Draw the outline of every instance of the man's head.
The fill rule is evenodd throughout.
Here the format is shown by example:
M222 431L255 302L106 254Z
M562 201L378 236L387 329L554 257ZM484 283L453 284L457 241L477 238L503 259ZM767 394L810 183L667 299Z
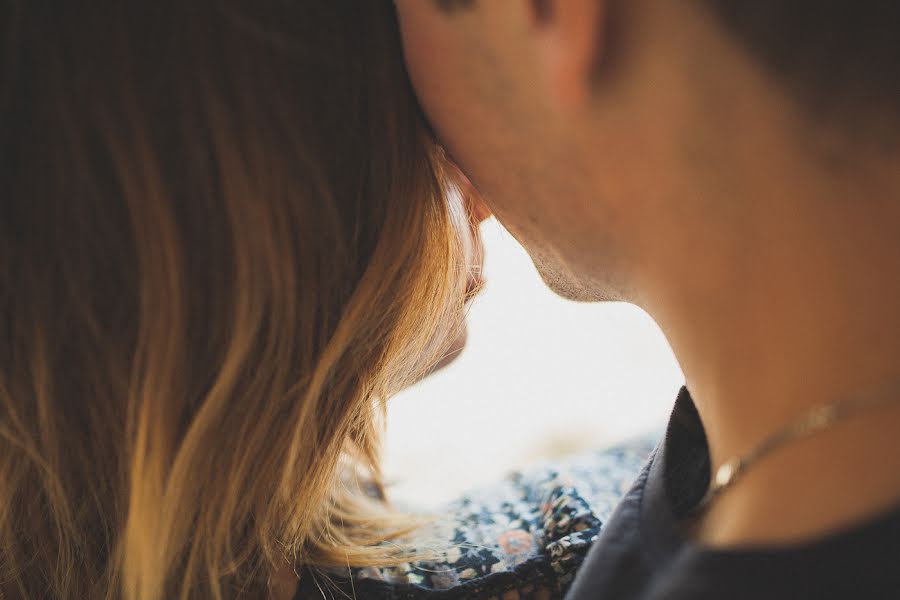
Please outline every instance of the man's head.
M437 135L504 225L526 247L547 283L563 295L582 300L619 299L639 302L669 278L690 279L740 262L751 244L766 242L768 222L812 207L797 199L845 188L860 180L877 181L890 170L881 156L895 152L900 96L900 43L894 42L900 10L894 3L792 0L437 0L396 0L411 78Z

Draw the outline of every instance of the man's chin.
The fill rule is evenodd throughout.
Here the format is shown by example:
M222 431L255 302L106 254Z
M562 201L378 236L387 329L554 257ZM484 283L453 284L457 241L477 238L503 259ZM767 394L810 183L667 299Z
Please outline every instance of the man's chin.
M588 285L570 273L547 264L533 261L542 279L549 289L559 296L565 299L578 302L610 302L625 301L622 295L606 289L602 286Z
M564 299L581 302L590 302L596 299L585 286L574 277L572 275L542 261L534 260L534 263L542 279L549 289Z

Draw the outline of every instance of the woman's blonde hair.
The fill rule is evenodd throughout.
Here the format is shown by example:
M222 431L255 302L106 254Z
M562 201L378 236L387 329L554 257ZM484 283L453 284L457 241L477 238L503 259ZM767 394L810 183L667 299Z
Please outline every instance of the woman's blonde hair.
M0 546L0 596L8 598L211 598L265 595L268 576L280 565L382 564L397 559L381 541L397 532L396 522L363 488L378 487L378 403L433 365L460 324L465 283L457 218L448 200L448 168L423 122L405 73L390 0L195 0L48 2L20 0L3 3L0 54Z

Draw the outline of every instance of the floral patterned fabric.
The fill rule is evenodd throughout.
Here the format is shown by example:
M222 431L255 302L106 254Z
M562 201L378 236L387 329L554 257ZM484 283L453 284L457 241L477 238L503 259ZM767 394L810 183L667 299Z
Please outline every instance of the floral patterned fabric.
M363 568L340 572L303 572L297 598L357 598L370 600L469 599L504 598L504 593L523 600L540 590L554 598L562 597L600 529L619 500L630 487L656 443L657 436L649 436L616 447L534 467L526 472L515 473L500 483L472 492L449 504L433 527L424 529L419 535L422 548L444 548L441 559L408 563L388 568Z

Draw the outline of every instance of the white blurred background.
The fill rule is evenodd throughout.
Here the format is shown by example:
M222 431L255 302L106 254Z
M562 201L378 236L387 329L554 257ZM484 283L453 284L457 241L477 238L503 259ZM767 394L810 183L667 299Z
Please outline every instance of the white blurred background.
M626 304L579 304L560 299L545 287L525 252L493 218L482 224L487 286L469 313L468 347L453 364L390 400L384 470L394 498L428 509L449 500L467 489L493 481L509 471L543 459L610 444L647 431L662 430L683 377L667 343L655 323L641 310Z

